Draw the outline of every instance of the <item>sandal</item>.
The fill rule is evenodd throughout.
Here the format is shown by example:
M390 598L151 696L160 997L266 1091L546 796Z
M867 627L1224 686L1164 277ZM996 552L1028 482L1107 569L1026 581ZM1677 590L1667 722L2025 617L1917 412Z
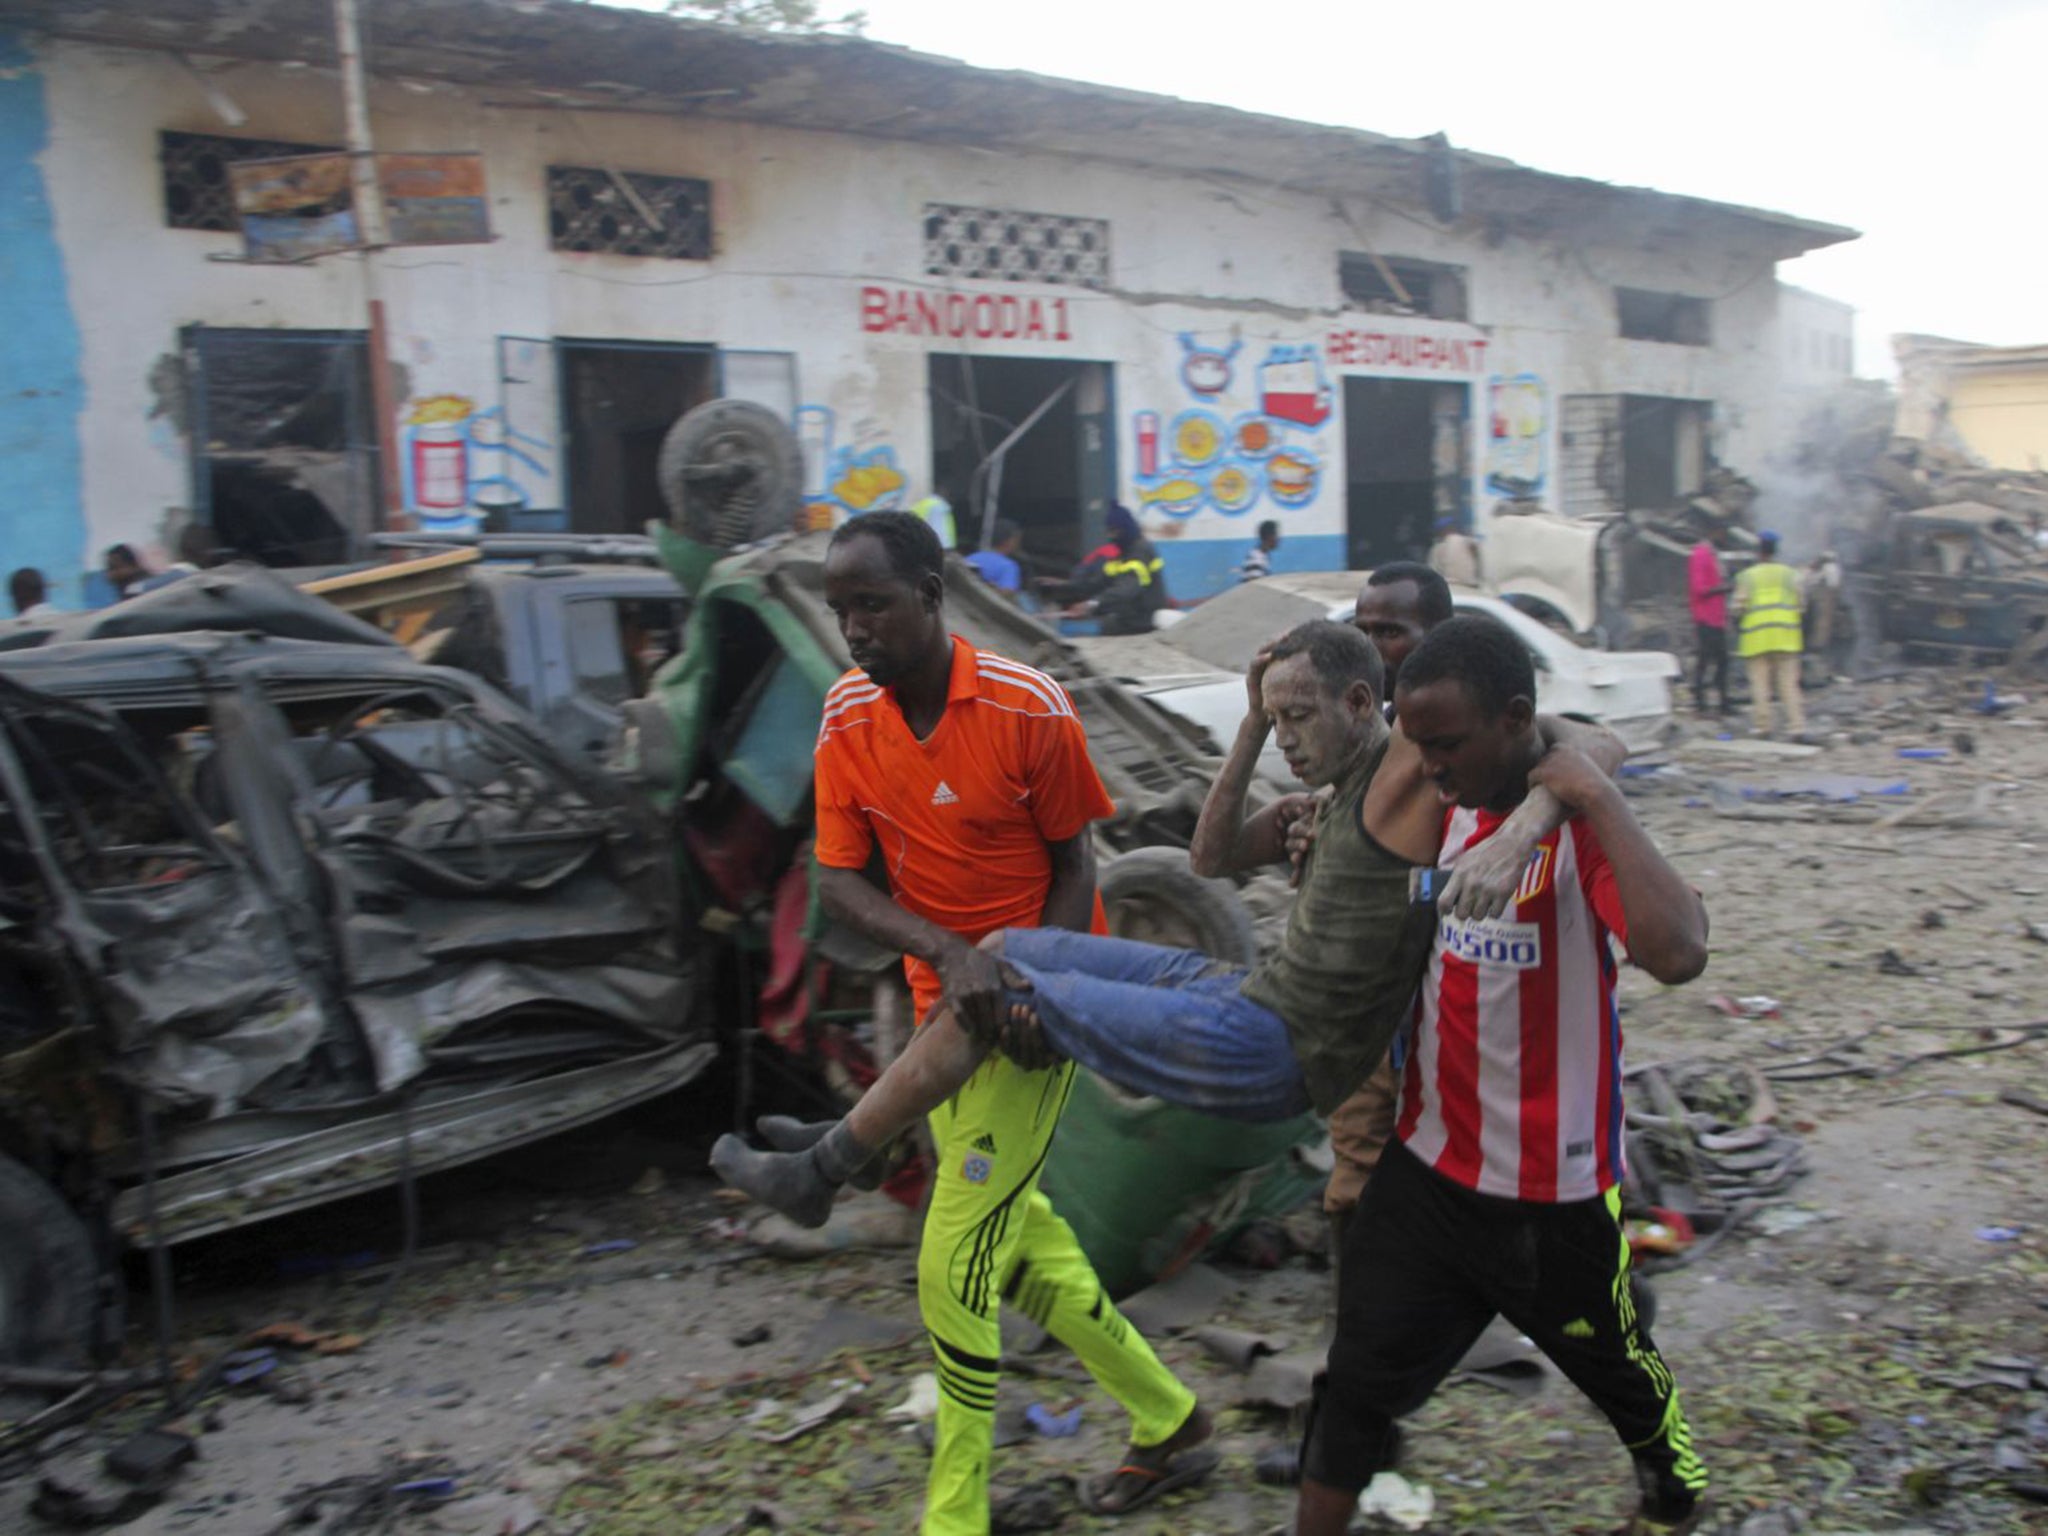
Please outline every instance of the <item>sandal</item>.
M1213 1449L1199 1448L1180 1453L1158 1468L1125 1463L1110 1473L1079 1486L1079 1501L1090 1514L1113 1516L1133 1512L1168 1493L1204 1480L1220 1464L1220 1454ZM1121 1487L1131 1489L1127 1498L1112 1503L1111 1496Z

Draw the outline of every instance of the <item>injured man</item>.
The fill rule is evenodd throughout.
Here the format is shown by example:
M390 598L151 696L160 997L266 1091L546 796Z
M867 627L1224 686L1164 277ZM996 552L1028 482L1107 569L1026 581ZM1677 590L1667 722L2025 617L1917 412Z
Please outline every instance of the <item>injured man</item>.
M1310 1108L1328 1116L1374 1071L1407 1018L1441 917L1477 932L1493 924L1514 897L1533 856L1570 814L1550 792L1534 788L1493 836L1459 860L1442 892L1415 875L1437 864L1446 805L1419 752L1382 718L1383 666L1374 645L1355 627L1319 619L1299 626L1260 651L1247 672L1247 712L1202 810L1189 854L1195 872L1212 877L1288 860L1293 819L1311 813L1317 819L1298 871L1299 891L1278 950L1249 970L1191 951L1057 929L1002 929L980 941L996 958L1004 991L999 1029L971 1031L944 1001L844 1119L824 1123L765 1118L758 1128L777 1150L761 1151L728 1134L715 1144L710 1163L726 1182L805 1226L822 1225L839 1190L895 1138L952 1097L996 1049L1034 1066L1050 1053L1073 1059L1130 1091L1246 1122L1283 1120ZM1270 733L1300 780L1320 791L1313 812L1295 795L1248 816L1245 805L1259 756ZM1612 776L1625 754L1618 740L1599 727L1542 716L1543 741L1576 747Z

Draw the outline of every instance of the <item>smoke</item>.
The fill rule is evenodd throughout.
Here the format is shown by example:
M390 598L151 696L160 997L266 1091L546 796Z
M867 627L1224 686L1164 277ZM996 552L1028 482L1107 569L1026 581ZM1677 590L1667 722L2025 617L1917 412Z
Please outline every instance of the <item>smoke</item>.
M1790 441L1749 474L1759 493L1752 512L1756 527L1779 533L1785 560L1800 565L1832 548L1851 569L1876 556L1890 500L1872 472L1891 441L1894 406L1892 387L1882 381L1856 380L1826 392L1808 405Z

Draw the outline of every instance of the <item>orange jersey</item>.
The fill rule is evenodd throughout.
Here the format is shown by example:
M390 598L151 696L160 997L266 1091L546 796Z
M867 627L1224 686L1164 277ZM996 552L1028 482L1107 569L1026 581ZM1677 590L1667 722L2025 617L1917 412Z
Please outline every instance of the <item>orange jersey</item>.
M1085 734L1066 692L1045 673L973 647L956 635L946 709L927 740L916 739L892 695L856 669L839 679L825 699L814 765L818 862L829 867L862 870L879 844L894 899L907 910L971 942L1005 926L1037 927L1051 883L1050 843L1072 838L1115 809L1087 753ZM906 968L920 1021L940 995L937 974L927 963L906 956ZM1092 928L1107 931L1098 895Z

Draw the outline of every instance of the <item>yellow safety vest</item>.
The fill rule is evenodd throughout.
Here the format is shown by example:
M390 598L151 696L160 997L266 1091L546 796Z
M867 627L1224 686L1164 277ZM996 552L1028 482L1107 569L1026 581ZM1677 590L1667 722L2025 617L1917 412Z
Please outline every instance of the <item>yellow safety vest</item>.
M1756 563L1738 575L1734 592L1740 609L1738 654L1743 657L1786 652L1802 652L1802 602L1796 573L1788 566L1775 562Z

